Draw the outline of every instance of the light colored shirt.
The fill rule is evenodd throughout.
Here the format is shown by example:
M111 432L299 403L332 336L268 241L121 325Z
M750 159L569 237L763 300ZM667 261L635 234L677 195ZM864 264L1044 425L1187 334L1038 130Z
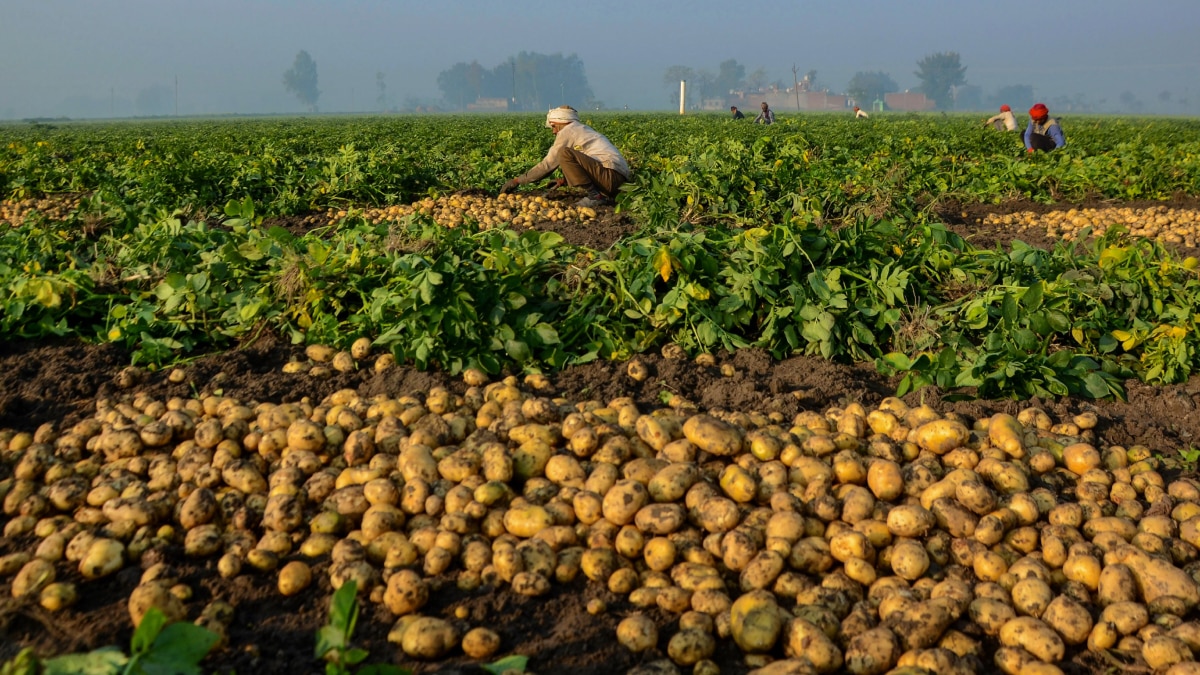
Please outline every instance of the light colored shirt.
M1003 111L998 114L988 119L985 123L985 125L991 125L998 121L1003 121L1006 131L1014 131L1018 130L1018 124L1014 114L1010 111Z
M516 179L521 185L538 181L559 168L558 155L562 147L570 147L598 161L604 166L617 172L629 179L631 174L627 161L615 146L604 136L582 122L572 122L563 128L556 134L554 142L543 160L527 172Z
M775 117L773 111L769 109L763 111L755 118L754 122L764 124L773 124L775 121Z
M1031 138L1031 134L1039 134L1048 136L1054 141L1056 150L1065 146L1065 137L1059 124L1056 119L1047 117L1046 121L1040 124L1031 120L1024 133L1024 141L1027 149L1032 149Z
M856 116L855 114L856 119L859 118L869 118L869 116L864 110L860 109L856 111Z

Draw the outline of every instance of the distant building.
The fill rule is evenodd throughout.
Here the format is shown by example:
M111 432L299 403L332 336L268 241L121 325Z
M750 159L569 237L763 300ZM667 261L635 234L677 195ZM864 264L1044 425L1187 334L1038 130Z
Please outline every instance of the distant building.
M909 92L897 92L884 94L884 102L888 110L897 111L931 111L935 109L935 102L927 97L923 93Z
M505 112L509 110L509 99L505 98L479 98L473 103L466 105L468 111L479 112Z

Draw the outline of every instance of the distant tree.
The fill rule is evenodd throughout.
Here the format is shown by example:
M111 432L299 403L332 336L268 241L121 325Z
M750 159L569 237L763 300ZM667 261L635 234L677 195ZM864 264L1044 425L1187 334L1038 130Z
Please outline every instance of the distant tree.
M888 74L881 71L864 72L860 71L854 75L847 88L847 93L861 106L870 106L873 101L882 98L884 94L897 91L899 89L896 83Z
M917 63L918 69L914 74L922 81L918 89L928 97L933 100L939 109L946 110L953 106L952 88L966 83L965 75L966 67L961 65L960 56L957 52L939 52L927 56Z
M811 69L806 72L804 79L808 84L809 91L816 91L817 87L816 83L817 81L817 70Z
M744 80L745 88L752 91L756 90L760 90L766 85L769 80L765 69L760 67L747 75Z
M745 82L746 72L745 68L734 59L727 59L720 64L713 83L714 93L723 97L728 95L730 91L742 88Z
M528 52L522 52L489 69L474 61L470 63L461 62L438 74L437 82L445 103L452 108L464 109L481 98L504 98L521 110L539 110L563 104L590 107L593 97L583 63L575 54L564 57L561 53L550 55Z
M318 99L321 92L317 88L318 82L317 67L315 62L305 50L301 50L296 56L292 68L285 72L283 78L283 83L288 92L294 94L301 103L309 107L311 111L316 112Z
M956 110L980 110L984 108L983 101L983 91L981 87L977 85L965 84L957 87L954 91L954 98Z
M140 90L135 99L135 105L139 115L150 116L158 116L170 114L173 108L173 90L169 87L161 84L157 84Z
M696 86L693 80L695 76L695 72L692 68L681 65L673 65L666 70L663 77L663 83L668 92L668 97L673 106L678 106L680 102L679 99L680 81L685 81L691 83L691 86Z
M1028 109L1035 103L1032 85L1007 85L999 89L988 101L990 108L997 108L1001 105L1009 105L1014 112Z
M380 111L386 111L387 107L386 102L386 86L385 75L382 71L376 72L376 86L378 91L377 100L377 105Z
M1142 101L1134 94L1130 90L1125 90L1119 96L1123 112L1140 112L1143 107Z
M717 76L710 71L705 69L699 69L694 76L694 83L689 85L689 90L694 87L696 96L692 99L697 103L705 99L714 97L718 95L718 91L716 87ZM723 92L720 96L726 96Z

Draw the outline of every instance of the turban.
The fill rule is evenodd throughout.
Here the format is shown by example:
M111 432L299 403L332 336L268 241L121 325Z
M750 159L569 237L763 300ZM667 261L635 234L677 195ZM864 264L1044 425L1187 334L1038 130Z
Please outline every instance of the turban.
M1007 112L1011 111L1011 107L1006 104L1001 106L1000 107L1000 111L1003 112Z
M546 126L550 127L551 123L562 123L579 122L579 117L577 111L569 106L563 106L549 110L547 115Z
M1048 108L1042 103L1037 103L1028 111L1032 119L1042 119L1048 115Z

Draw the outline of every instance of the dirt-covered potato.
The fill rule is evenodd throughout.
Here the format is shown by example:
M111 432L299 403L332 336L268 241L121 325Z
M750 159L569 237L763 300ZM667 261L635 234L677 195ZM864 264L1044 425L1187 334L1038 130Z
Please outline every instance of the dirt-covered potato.
M699 449L713 455L722 456L729 456L734 455L741 451L743 443L743 434L741 429L709 415L701 414L690 417L683 425L683 433L686 438Z
M697 629L684 629L673 635L668 643L667 652L672 661L680 666L693 666L700 661L711 657L715 650L716 644L714 637L707 633Z
M806 619L797 617L788 622L783 639L785 655L791 658L803 658L811 662L817 673L829 673L838 671L843 666L843 654L837 645L828 634Z
M1020 647L1042 661L1049 663L1061 662L1065 652L1065 646L1061 636L1039 619L1028 616L1021 616L1008 621L1000 630L1000 640L1003 645L1009 647Z
M1077 645L1085 643L1093 627L1092 616L1085 606L1065 595L1059 595L1050 602L1041 616L1042 620L1059 634L1067 645Z
M410 622L402 633L401 646L404 652L410 657L428 660L438 659L442 657L453 649L458 643L457 633L453 625L442 619L431 617L419 617Z
M658 642L658 629L655 623L644 614L635 614L622 620L617 627L617 638L619 643L627 649L635 653L642 652L655 647Z
M758 590L747 593L736 600L730 608L731 629L734 640L743 651L749 653L765 653L771 650L779 638L783 623L774 594L767 591Z
M470 658L478 660L486 660L493 656L499 649L501 642L500 636L493 630L483 627L477 627L468 631L464 636L462 642L462 649Z
M139 584L130 595L128 603L128 608L133 625L139 625L143 616L151 608L156 608L163 613L168 623L182 620L186 618L186 609L182 601L176 595L171 592L171 583L166 580L153 580Z

